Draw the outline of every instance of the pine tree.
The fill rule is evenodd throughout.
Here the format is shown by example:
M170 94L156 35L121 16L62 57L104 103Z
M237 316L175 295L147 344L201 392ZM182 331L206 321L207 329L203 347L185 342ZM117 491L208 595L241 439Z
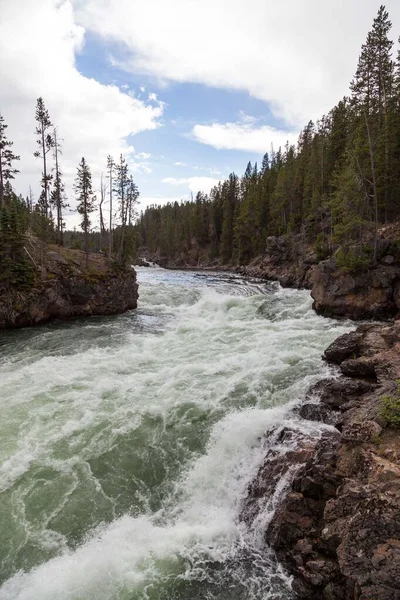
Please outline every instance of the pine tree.
M88 267L89 247L89 236L91 225L90 215L95 209L95 197L93 193L91 171L84 158L82 158L77 169L77 175L75 182L74 189L77 195L77 211L82 216L81 227L84 234L84 245L86 260L86 268Z
M117 255L119 260L123 260L123 255L125 236L128 219L128 200L127 196L129 183L129 177L128 166L125 158L121 153L119 162L115 164L114 191L116 194L118 202L118 211L121 229L119 244Z
M100 187L100 199L99 206L100 228L100 252L103 248L103 240L105 240L106 233L106 229L104 220L103 209L103 205L105 201L106 195L106 184L104 181L103 172L101 176Z
M373 258L376 259L379 213L383 214L386 221L387 215L390 141L389 137L388 108L388 102L392 95L394 86L394 65L391 55L393 43L388 37L391 25L387 11L381 5L377 16L374 20L372 30L368 33L366 42L363 46L355 76L351 84L352 100L354 115L352 130L352 153L356 159L359 172L365 181L365 187L369 190L366 196L367 205L372 198L372 211L374 226L374 244Z
M109 259L111 260L113 252L113 177L115 165L113 157L110 155L108 155L107 160L107 166L109 181L109 196L110 204L109 227L109 250L108 248Z
M10 180L14 179L14 175L19 172L13 165L14 161L20 160L20 157L14 154L11 149L13 142L9 141L6 136L6 130L8 126L5 124L3 116L0 113L0 210L2 207L4 202L5 192L5 187L7 183L10 184Z
M30 286L34 277L34 271L25 249L25 234L28 221L26 214L27 207L14 193L0 211L0 288L10 288L23 289Z
M53 134L53 140L54 144L53 149L53 154L55 163L54 170L54 186L51 195L51 204L56 210L57 217L56 222L56 241L59 246L63 246L63 232L64 228L63 215L63 210L68 207L66 200L65 187L62 178L62 174L59 163L59 155L62 154L62 148L57 135L57 129L54 127Z
M234 218L238 202L239 192L239 181L237 176L233 173L232 173L227 181L223 185L222 189L223 211L223 219L221 239L221 254L223 262L228 262L233 258L234 244Z
M44 193L43 202L46 219L49 213L49 187L52 175L48 174L47 163L47 154L51 151L54 146L54 140L50 131L53 126L48 111L45 107L43 99L40 96L37 100L35 118L38 123L35 132L38 137L37 142L39 149L33 154L37 158L42 158L43 162L43 169L41 182Z

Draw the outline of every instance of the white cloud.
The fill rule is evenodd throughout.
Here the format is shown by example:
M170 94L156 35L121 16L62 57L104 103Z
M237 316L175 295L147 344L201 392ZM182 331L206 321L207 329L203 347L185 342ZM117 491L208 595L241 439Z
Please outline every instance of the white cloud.
M136 158L147 160L148 159L152 156L151 155L150 153L143 152L136 154Z
M190 192L196 193L199 191L209 193L212 188L213 187L218 184L220 180L210 177L195 177L184 178L180 178L168 177L163 179L162 182L168 184L177 186L184 185L190 190Z
M163 183L165 183L173 185L182 185L187 183L188 179L186 178L181 178L167 177L162 180Z
M125 69L157 78L161 81L194 82L221 88L243 90L258 98L269 102L274 113L296 127L303 126L311 118L315 119L328 110L342 97L354 72L358 55L378 8L377 0L287 0L283 3L272 0L252 0L251 9L240 0L203 0L199 1L175 0L171 11L171 3L164 0L118 0L76 0L80 8L79 14L80 22L108 40L122 42L131 52L131 56L122 60ZM400 3L396 0L387 0L386 4L394 24L393 39L400 33Z
M129 164L130 170L134 173L140 173L140 172L148 175L148 174L152 173L152 167L147 163L143 162L143 163L132 162Z
M174 161L173 166L179 166L177 167L182 166L182 167L186 166L186 163L182 162L181 162L177 161L179 162L175 162Z
M135 149L126 142L127 135L157 128L163 112L163 103L153 99L152 104L148 104L112 85L103 85L94 79L83 76L76 68L75 55L84 47L85 29L77 25L71 2L55 0L42 0L33 4L30 0L18 0L18 2L2 2L0 26L0 105L2 113L9 126L8 133L14 144L15 153L21 154L20 169L21 173L16 180L16 191L26 194L30 183L37 194L41 172L41 162L33 158L33 153L36 148L34 111L37 97L42 95L52 120L58 127L59 135L64 141L62 167L70 191L78 163L83 155L93 170L95 188L100 174L105 169L107 153L117 156L122 152L131 159ZM74 205L73 195L69 203Z
M289 139L289 143L294 143L298 136L298 132L290 132L282 131L266 125L261 126L257 126L256 121L247 116L238 122L222 124L220 123L214 123L210 125L197 125L193 128L192 133L193 137L200 142L212 146L217 149L232 149L263 154L270 149L272 143L275 149L284 146Z

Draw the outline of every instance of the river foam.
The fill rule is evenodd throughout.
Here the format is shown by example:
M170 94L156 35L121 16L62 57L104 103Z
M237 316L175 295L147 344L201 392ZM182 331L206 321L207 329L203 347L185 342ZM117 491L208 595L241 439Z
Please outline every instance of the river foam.
M323 348L350 326L315 316L308 292L282 289L279 285L245 281L237 277L139 269L140 298L138 311L110 319L95 319L4 335L0 347L0 433L2 440L0 472L1 509L1 600L175 599L282 599L291 597L288 581L256 531L248 531L238 519L242 500L265 455L268 442L263 436L266 430L289 424L318 436L319 426L294 420L289 407L301 398L306 388L327 370L320 359ZM278 501L280 490L266 508L265 519Z

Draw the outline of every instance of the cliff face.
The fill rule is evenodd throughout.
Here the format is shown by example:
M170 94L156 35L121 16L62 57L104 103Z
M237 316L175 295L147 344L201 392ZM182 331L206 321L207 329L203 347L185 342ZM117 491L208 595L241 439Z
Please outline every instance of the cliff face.
M297 436L297 445L284 455L269 453L249 491L241 516L249 525L257 519L261 496L273 494L277 480L294 472L291 483L264 532L265 542L275 550L279 559L293 576L293 587L297 597L318 600L398 600L400 595L400 440L397 429L391 427L382 415L382 394L396 399L394 413L400 423L400 398L396 383L400 376L400 323L391 326L363 325L355 332L341 337L328 348L325 354L327 360L339 365L341 376L322 381L309 391L308 398L299 410L300 417L336 426L326 428L319 437ZM290 430L281 432L282 443L295 434Z
M400 266L395 264L378 263L375 268L358 274L351 274L345 270L338 268L334 259L320 262L311 272L310 279L312 283L311 294L314 300L313 306L317 313L326 316L351 318L355 320L366 319L389 319L398 315L400 311ZM381 260L393 260L393 255L383 256Z
M100 255L91 255L87 269L84 254L78 250L68 250L50 246L45 248L43 265L32 287L26 291L0 291L0 329L21 327L39 324L55 319L61 319L84 316L117 314L137 307L138 289L135 271L131 268L115 271L109 266L106 258ZM38 257L39 248L33 243L30 253L33 261Z

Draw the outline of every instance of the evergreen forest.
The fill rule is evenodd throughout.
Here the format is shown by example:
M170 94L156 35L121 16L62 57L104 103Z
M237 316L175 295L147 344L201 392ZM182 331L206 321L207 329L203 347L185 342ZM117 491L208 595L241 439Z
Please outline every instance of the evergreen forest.
M232 173L208 194L198 193L194 201L149 207L140 217L138 224L140 244L149 251L174 259L183 258L192 252L203 259L214 259L224 264L245 264L264 252L267 236L302 235L306 243L313 244L319 259L326 258L334 251L340 251L341 261L360 268L373 264L376 258L377 232L380 225L399 220L400 200L400 49L395 53L391 33L392 24L385 7L381 6L361 50L355 74L350 84L350 93L317 122L310 121L300 133L297 144L269 150L260 164L248 164L243 176Z

